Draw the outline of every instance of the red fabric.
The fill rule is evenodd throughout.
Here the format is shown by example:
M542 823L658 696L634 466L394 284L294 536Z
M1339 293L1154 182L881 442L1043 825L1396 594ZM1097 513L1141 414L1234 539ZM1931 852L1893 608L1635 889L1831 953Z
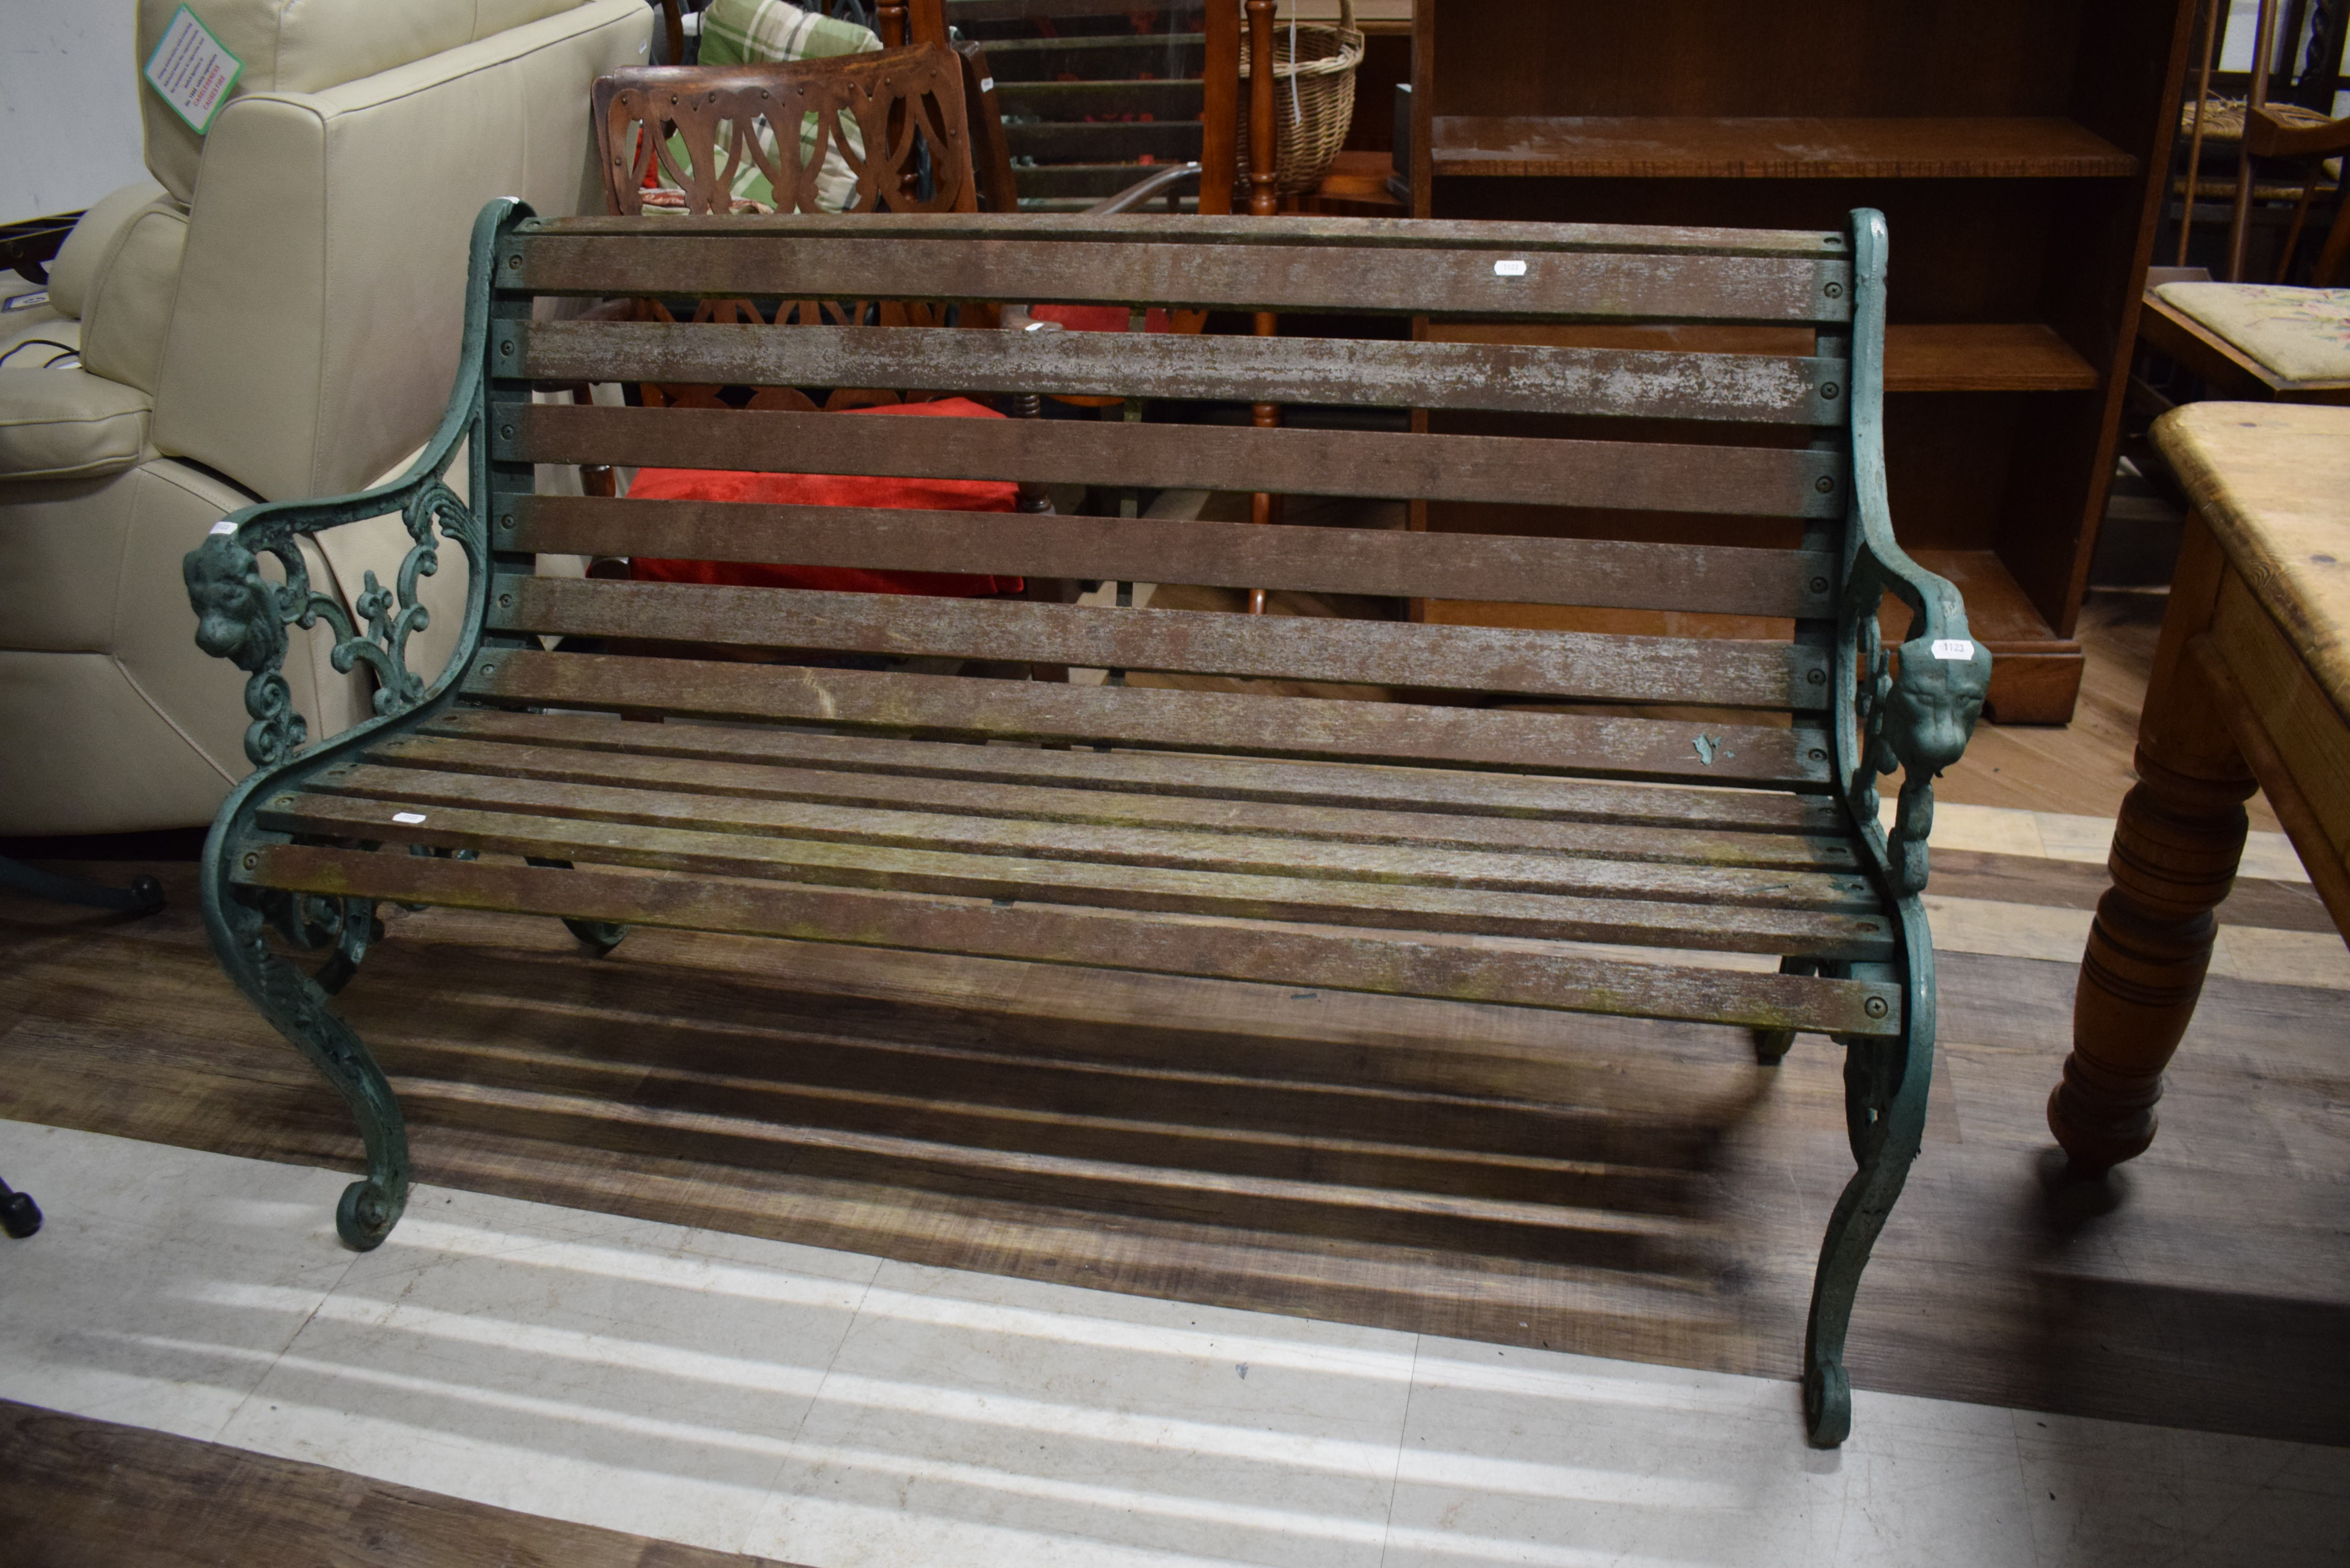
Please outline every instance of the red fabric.
M661 469L640 469L629 492L630 499L677 499L817 505L1003 512L1014 511L1018 488L1012 482ZM634 580L785 587L942 597L983 597L1021 592L1024 579L985 575L637 558L629 566ZM965 399L954 398L932 402L857 409L829 416L888 415L958 418L1003 418L1003 414Z
M1066 329L1093 332L1126 332L1130 313L1125 306L1040 305L1031 307L1031 319L1058 322ZM1146 332L1164 333L1172 330L1168 310L1159 307L1149 307L1146 313Z

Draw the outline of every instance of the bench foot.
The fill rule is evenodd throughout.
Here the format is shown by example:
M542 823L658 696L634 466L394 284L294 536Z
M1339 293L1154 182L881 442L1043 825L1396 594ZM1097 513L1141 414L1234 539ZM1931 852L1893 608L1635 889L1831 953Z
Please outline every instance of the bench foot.
M563 922L577 940L593 950L598 957L606 956L624 940L630 929L625 924L566 918ZM570 870L573 865L569 860L526 857L526 863L534 867Z
M1870 1251L1903 1187L1922 1139L1930 1063L1931 1040L1846 1040L1846 1085L1848 1134L1859 1168L1840 1196L1824 1240L1808 1319L1803 1386L1808 1437L1816 1447L1835 1448L1850 1434L1851 1390L1843 1360L1851 1309Z

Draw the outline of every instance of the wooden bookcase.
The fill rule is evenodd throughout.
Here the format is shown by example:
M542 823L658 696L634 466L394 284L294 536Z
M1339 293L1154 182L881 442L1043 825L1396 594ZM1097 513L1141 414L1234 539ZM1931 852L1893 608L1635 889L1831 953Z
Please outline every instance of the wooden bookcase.
M1599 0L1417 0L1414 20L1411 182L1415 216L1838 229L1859 205L1884 211L1893 237L1887 376L1889 486L1897 530L1916 556L1962 587L1976 632L1995 652L1990 713L2004 722L2066 722L2082 675L2074 627L2106 493L2142 287L2168 165L2196 0L1817 0L1804 7L1715 0L1629 6ZM1625 524L1611 516L1528 507L1503 518L1437 504L1414 507L1416 526L1606 535ZM1785 353L1784 332L1680 327L1677 341ZM1425 619L1527 622L1523 609L1424 600ZM1693 518L1667 531L1693 542L1763 541L1753 525ZM1429 429L1497 428L1439 415ZM1458 331L1439 319L1416 329L1440 338ZM1599 336L1552 334L1544 341L1599 343Z

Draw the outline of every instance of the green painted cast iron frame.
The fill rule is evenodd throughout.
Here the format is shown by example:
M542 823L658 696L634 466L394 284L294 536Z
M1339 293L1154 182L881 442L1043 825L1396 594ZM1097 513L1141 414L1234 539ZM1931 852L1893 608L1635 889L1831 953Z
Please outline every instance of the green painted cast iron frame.
M356 1250L377 1246L399 1220L411 1181L404 1122L380 1067L329 1003L382 932L369 900L299 895L241 885L234 874L259 846L288 840L255 826L260 806L394 732L413 729L452 704L469 669L484 650L523 643L487 628L487 596L494 562L482 516L534 483L530 465L491 460L491 422L530 393L491 364L490 321L528 317L529 297L494 286L502 240L534 219L523 203L494 201L474 223L461 367L447 413L420 458L397 482L348 497L253 506L228 517L184 566L202 648L247 671L247 753L256 771L225 801L206 845L201 890L208 932L225 970L265 1017L320 1069L350 1106L366 1145L367 1174L345 1190L336 1216L340 1237ZM1864 867L1900 924L1892 961L1831 966L1833 973L1898 984L1906 1009L1898 1035L1844 1039L1848 1138L1857 1168L1835 1207L1824 1241L1808 1317L1803 1388L1810 1439L1832 1447L1849 1434L1851 1398L1843 1350L1858 1280L1922 1140L1936 1021L1931 944L1923 906L1934 776L1961 755L1988 685L1989 654L1971 643L1958 590L1909 558L1894 541L1885 483L1882 410L1887 237L1882 214L1861 209L1851 217L1854 297L1849 336L1822 331L1819 354L1847 358L1846 425L1821 443L1850 446L1851 498L1843 522L1813 524L1805 545L1840 553L1844 576L1835 619L1798 622L1796 639L1834 649L1833 778L1863 848ZM335 632L338 669L366 662L378 675L375 718L310 745L281 672L288 627L324 623ZM397 512L414 541L393 586L366 578L357 621L307 584L296 536ZM406 667L406 643L430 618L416 592L452 543L470 568L463 627L444 670L428 688ZM1881 642L1877 610L1888 593L1909 607L1913 621L1896 658ZM1877 779L1899 768L1904 774L1893 827L1881 826ZM571 919L573 932L600 952L620 940L622 928ZM1774 1064L1792 1045L1790 1033L1757 1032L1757 1059ZM468 453L471 508L446 482L460 450ZM278 946L327 955L307 971ZM283 567L282 583L263 575L264 556ZM494 566L527 570L515 556Z

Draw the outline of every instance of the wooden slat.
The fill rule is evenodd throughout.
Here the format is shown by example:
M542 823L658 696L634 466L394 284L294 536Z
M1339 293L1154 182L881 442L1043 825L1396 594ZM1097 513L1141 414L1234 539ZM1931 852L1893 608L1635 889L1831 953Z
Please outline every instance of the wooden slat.
M827 414L724 409L642 409L527 403L504 406L493 427L492 455L502 461L1076 483L1123 486L1444 500L1767 516L1842 517L1846 504L1845 459L1838 453L1794 449L1289 429L1246 429L1068 421L846 418Z
M1483 247L1326 243L1310 224L1291 226L1234 244L1200 242L1220 234L1220 222L1154 213L1090 239L972 221L1006 216L1022 224L1048 221L1020 214L968 216L952 224L910 225L861 213L847 225L827 228L748 217L713 233L656 220L567 220L517 234L500 284L540 294L1050 301L1222 308L1536 318L1825 323L1850 319L1849 264L1820 255L1651 254L1562 248L1571 234Z
M1878 912L1877 897L1856 869L1837 874L1733 867L1672 866L1605 858L1287 838L1271 835L975 815L941 802L942 809L882 808L653 788L604 779L564 781L359 763L338 767L310 782L309 791L361 803L488 812L819 843L1080 863L1093 867L1136 867L1298 879L1367 882L1388 888L1446 888L1790 910Z
M775 761L737 759L723 746L688 747L693 755L670 754L671 727L634 724L617 735L605 724L600 748L564 743L598 721L577 715L506 715L473 711L467 721L520 721L529 727L514 733L499 723L466 722L454 733L400 734L369 749L368 761L392 766L577 784L604 784L691 794L1048 822L1261 836L1306 841L1601 857L1616 861L1849 873L1861 862L1846 836L1726 830L1703 824L1664 827L1297 804L1220 795L1205 798L1129 789L1065 787L1055 784L907 774L788 763L802 761L786 749ZM945 742L914 742L920 750L983 750ZM652 754L618 748L639 742L662 748ZM853 747L875 742L811 737ZM907 742L879 742L901 751Z
M1820 731L1150 689L1095 687L514 649L484 655L465 679L467 694L499 702L822 724L847 728L1284 756L1432 763L1459 767L1718 783L1828 785L1826 738Z
M1470 220L1409 220L1291 214L1279 216L1087 214L1035 219L985 213L862 213L851 215L799 213L761 216L621 217L596 214L525 221L500 247L500 273L525 244L557 238L629 235L747 237L754 240L868 238L975 241L1014 239L1047 244L1099 243L1281 249L1303 245L1326 254L1349 250L1587 254L1620 253L1669 257L1739 256L1846 260L1850 243L1841 231Z
M577 321L494 323L494 353L525 378L756 386L915 386L965 391L1136 396L1144 398L1492 410L1821 425L1842 422L1846 361L1752 354L1684 353L1519 345L1392 341L1339 337L1274 337L813 327L747 332L736 325Z
M1047 120L1080 121L1089 117L1149 113L1162 119L1197 121L1203 110L1204 94L1200 80L1171 79L1159 81L1103 82L998 82L994 94L1002 114Z
M586 713L542 713L463 707L444 711L421 726L425 735L577 749L601 759L618 753L710 763L754 763L889 779L950 781L1148 795L1251 806L1337 808L1350 812L1483 818L1547 829L1581 825L1664 829L1673 842L1698 843L1706 835L1794 834L1849 844L1849 823L1832 797L1757 790L1632 784L1362 763L1292 763L1242 756L1066 750L754 728L641 723ZM1725 863L1777 864L1741 850L1723 856Z
M414 813L400 803L304 794L266 803L255 819L267 831L629 867L702 877L770 877L806 884L1178 914L1555 940L1600 941L1705 950L1772 953L1850 960L1883 960L1893 952L1892 920L1878 913L1796 910L1315 878L782 838L452 806ZM396 820L421 814L422 825Z
M646 877L623 873L489 865L274 844L251 851L252 864L234 873L238 882L330 895L357 893L383 899L781 937L1411 996L1466 999L1575 1011L1869 1035L1896 1033L1903 1010L1898 988L1879 983L1631 963L1528 949L1362 933L1319 931L1014 903L1011 905L764 882Z
M986 44L989 64L1000 88L1014 81L1057 81L1073 75L1084 80L1111 82L1198 79L1202 66L1204 36L1198 33L1156 33L1139 36L1128 35L1060 36L989 40Z
M1164 163L1199 160L1202 148L1202 129L1196 120L1041 122L1025 120L1003 126L1011 156L1049 160L1071 160L1113 156L1128 159L1146 153Z
M850 651L894 657L944 657L1522 695L1561 700L1614 701L1804 711L1825 710L1828 687L1828 650L1778 642L1616 636L1467 627L689 584L502 576L494 584L489 624L497 630L642 640Z
M1277 588L1295 591L1680 610L1788 618L1831 617L1838 566L1822 552L1157 519L1138 522L1107 518L539 495L514 498L495 520L499 550L914 570Z

